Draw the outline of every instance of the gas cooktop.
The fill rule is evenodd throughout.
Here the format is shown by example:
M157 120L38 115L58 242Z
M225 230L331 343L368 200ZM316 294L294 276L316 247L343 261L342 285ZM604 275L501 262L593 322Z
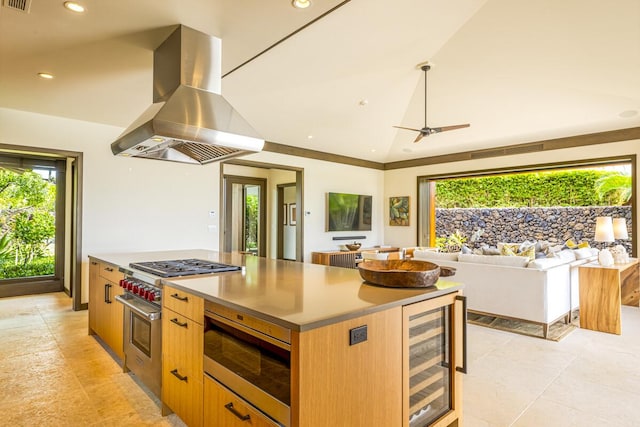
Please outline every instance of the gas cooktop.
M240 266L231 265L196 259L182 259L180 260L154 261L148 262L137 262L129 264L130 267L164 278L173 277L224 272L241 270Z

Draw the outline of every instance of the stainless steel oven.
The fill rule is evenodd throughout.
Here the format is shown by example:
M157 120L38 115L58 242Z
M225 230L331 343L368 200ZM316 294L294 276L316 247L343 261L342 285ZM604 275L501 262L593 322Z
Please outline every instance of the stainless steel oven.
M226 387L283 426L290 426L291 381L290 338L290 330L280 326L228 308L209 301L205 302L204 372Z
M161 306L155 302L160 301L160 290L154 286L132 278L128 278L120 282L126 290L124 294L116 296L116 300L124 305L123 348L125 358L123 368L125 372L132 371L156 396L160 397L161 387ZM149 301L152 297L154 302Z

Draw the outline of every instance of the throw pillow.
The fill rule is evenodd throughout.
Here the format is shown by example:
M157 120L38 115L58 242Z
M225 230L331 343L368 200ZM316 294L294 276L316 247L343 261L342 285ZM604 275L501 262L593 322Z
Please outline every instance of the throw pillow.
M496 248L487 247L482 249L482 255L500 255L500 251Z
M590 248L590 246L589 242L585 241L583 241L579 243L578 246L579 249L584 248Z
M530 246L526 249L522 251L517 254L519 256L523 256L528 257L530 261L532 261L536 259L535 245L531 245L533 246Z
M510 245L504 244L503 245L500 251L500 254L506 256L516 256L516 252L514 251Z
M570 249L574 249L578 247L578 245L573 239L569 239L565 242L565 246Z

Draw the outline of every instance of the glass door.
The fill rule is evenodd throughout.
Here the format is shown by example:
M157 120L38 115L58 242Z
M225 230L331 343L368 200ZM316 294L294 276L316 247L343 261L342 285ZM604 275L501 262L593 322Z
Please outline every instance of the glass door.
M461 360L461 348L465 348L461 332L464 327L459 323L460 316L456 316L458 299L456 292L444 296L403 307L403 345L404 349L403 396L403 409L404 425L409 427L446 426L458 418L461 407L462 384L458 372L464 372L466 368L455 368L465 364Z
M261 256L266 256L266 179L224 175L224 182L224 220L225 224L224 231L224 252L230 252L240 251Z

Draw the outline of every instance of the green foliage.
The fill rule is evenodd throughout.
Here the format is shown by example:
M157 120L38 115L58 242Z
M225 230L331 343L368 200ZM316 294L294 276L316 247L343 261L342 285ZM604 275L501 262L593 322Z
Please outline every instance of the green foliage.
M462 248L462 246L466 243L467 239L465 236L463 236L459 230L457 230L448 237L436 237L436 245L441 251L446 252L459 252Z
M11 269L21 278L40 270L33 270L29 265L41 265L36 262L37 258L51 256L48 249L54 241L55 233L55 210L56 188L55 183L44 179L38 174L32 171L19 172L7 169L0 169L0 232L4 236L0 240L0 259L12 258L13 263L22 266Z
M245 250L254 249L258 247L258 223L259 217L258 195L247 195L245 202Z
M632 192L632 187L631 176L618 173L600 177L595 184L595 189L598 196L601 200L609 202L612 205L624 205L630 201Z
M53 275L55 270L54 257L50 256L36 259L27 264L15 264L7 261L3 262L0 262L0 279L7 279L21 277L35 277L40 276Z
M581 206L590 206L611 205L611 199L602 200L595 190L597 181L618 173L589 169L566 171L552 171L445 180L437 181L436 186L437 207L443 208L519 207Z

